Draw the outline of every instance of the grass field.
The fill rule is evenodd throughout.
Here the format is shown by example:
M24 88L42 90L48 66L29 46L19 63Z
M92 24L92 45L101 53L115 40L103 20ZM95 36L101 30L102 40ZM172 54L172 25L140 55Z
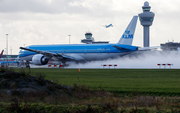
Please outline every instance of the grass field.
M61 84L61 85L65 85L72 86L73 84L84 85L88 86L91 89L95 90L99 88L102 88L107 91L111 91L119 93L139 92L140 93L160 95L180 95L180 70L178 69L109 69L81 69L80 73L78 69L31 69L31 74L34 75L38 72L40 72L44 73L45 77L45 79L52 80Z
M61 85L65 85L72 86L71 91L65 88L58 90L60 92L56 94L41 93L41 91L38 93L29 93L22 95L16 93L12 95L7 95L6 93L0 92L0 113L15 112L37 112L68 113L66 112L75 113L105 113L153 113L168 113L172 112L179 113L180 111L180 70L178 69L117 69L81 69L80 73L78 69L36 69L38 68L29 70L28 69L14 69L14 71L19 71L21 76L20 78L23 79L29 80L30 75L37 76L36 82L41 83L42 78L53 80L53 82L58 83ZM5 81L9 76L11 81L13 75L7 73L10 70L3 70L7 72L6 73L6 78L1 79L1 82ZM53 93L54 87L47 85L45 86L50 88ZM25 70L28 73L24 73ZM98 91L91 91L96 90Z

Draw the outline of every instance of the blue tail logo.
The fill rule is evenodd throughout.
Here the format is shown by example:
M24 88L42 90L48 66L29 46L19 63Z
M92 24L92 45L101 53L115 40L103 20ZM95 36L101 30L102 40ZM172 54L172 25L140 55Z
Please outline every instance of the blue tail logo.
M129 31L125 31L125 33L122 37L122 38L127 39L133 38L133 34L128 34L131 32Z
M118 44L131 45L132 45L133 40L136 26L138 16L134 16L126 29L122 36L118 42Z
M131 32L129 31L125 31L126 34L129 34Z

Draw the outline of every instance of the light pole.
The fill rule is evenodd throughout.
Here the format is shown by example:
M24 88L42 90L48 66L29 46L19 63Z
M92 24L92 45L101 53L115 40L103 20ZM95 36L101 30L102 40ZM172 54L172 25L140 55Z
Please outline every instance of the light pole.
M70 36L72 35L68 35L69 37L69 45L70 43Z
M6 53L6 48L4 48L4 53Z
M8 34L6 34L6 53L8 56Z

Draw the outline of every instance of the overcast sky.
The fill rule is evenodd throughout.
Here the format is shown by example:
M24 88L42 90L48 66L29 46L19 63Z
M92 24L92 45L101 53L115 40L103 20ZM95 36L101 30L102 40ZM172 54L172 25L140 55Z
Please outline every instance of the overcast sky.
M1 50L6 48L6 34L8 34L8 53L11 54L10 48L12 48L12 54L18 54L19 50L19 47L37 44L69 44L69 39L68 35L71 35L70 40L70 44L76 44L80 43L81 39L85 38L84 34L91 31L96 41L110 41L110 43L117 43L119 39L129 23L133 16L142 13L142 7L144 4L145 0L0 0L0 48ZM151 7L151 11L155 13L155 16L153 24L150 28L150 46L158 46L163 43L174 40L174 42L180 42L180 0L148 0L149 4ZM143 46L143 28L140 24L139 19L138 20L133 45L138 46ZM115 26L110 28L105 28L100 25L110 24L111 23Z

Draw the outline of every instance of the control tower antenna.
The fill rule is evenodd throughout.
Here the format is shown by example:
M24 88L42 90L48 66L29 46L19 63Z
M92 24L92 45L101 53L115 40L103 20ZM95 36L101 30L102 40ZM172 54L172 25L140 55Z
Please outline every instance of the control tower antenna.
M148 2L146 1L144 4L144 6L142 6L143 11L144 12L138 15L142 26L143 26L144 30L144 47L149 47L149 26L151 26L154 19L154 15L156 15L152 12L150 12L150 8L152 7L150 7Z

